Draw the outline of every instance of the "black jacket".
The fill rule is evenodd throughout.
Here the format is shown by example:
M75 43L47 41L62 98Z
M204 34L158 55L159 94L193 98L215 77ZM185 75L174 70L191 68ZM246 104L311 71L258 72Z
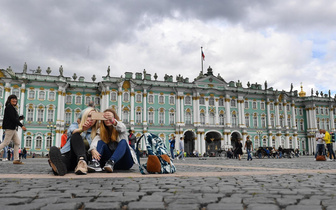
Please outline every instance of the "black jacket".
M2 127L4 129L8 129L15 130L18 126L22 127L23 126L21 122L19 121L19 117L17 112L15 108L10 104L8 104L5 108L4 117Z

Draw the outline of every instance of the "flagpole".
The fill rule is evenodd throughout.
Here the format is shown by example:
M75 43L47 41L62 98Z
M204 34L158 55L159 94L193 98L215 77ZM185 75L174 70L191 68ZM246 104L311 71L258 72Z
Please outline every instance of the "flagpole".
M203 57L203 52L202 48L203 48L201 45L201 69L202 71L201 71L203 75L203 60L204 60Z

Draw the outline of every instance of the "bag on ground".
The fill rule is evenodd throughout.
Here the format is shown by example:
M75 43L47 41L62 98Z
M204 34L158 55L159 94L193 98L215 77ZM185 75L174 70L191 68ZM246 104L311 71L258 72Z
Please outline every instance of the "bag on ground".
M153 134L149 133L144 133L138 140L136 146L137 155L139 166L140 172L145 175L145 170L149 173L157 173L162 174L173 173L177 170L176 169L170 157L167 149L162 139L159 137ZM139 143L140 143L143 138L146 146L148 158L146 163L144 164L140 164L140 160L139 153L140 155L139 147Z

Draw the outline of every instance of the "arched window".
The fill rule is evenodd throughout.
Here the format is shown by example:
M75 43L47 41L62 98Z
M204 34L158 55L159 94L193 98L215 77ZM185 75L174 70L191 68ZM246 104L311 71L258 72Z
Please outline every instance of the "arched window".
M142 98L141 94L136 94L136 101L137 103L141 103L142 102Z
M185 119L186 117L186 124L191 124L191 113L190 112L186 112L185 116L186 115Z
M81 104L81 96L76 96L76 101L75 99L76 103L75 101L76 104Z
M32 100L35 98L35 90L29 90L28 97L31 101Z
M149 95L148 98L148 103L149 103L153 104L154 102L154 96L153 95Z
M136 119L135 120L137 124L139 124L143 121L142 120L141 108L138 107L136 111L136 117L135 115Z
M225 121L224 123L224 114L220 114L219 117L219 123L220 125L224 125Z
M72 96L71 95L67 95L66 99L66 103L69 104L73 103L72 102Z
M12 94L17 96L18 99L20 95L19 94L19 89L18 88L14 88L12 91Z
M214 97L210 97L209 100L209 106L214 106L215 105L214 101Z
M148 123L150 124L154 124L154 112L151 108L150 111L148 113Z
M123 123L127 123L125 124L129 123L129 111L127 110L123 110L123 118L122 119Z
M45 91L39 91L39 100L45 100Z
M171 109L169 113L169 122L171 125L175 124L175 113L174 109Z
M169 101L170 105L174 105L175 103L175 97L174 96L170 96L169 99Z
M117 101L117 94L114 90L112 93L111 91L111 101Z
M91 100L92 99L88 96L86 96L85 100L85 104L88 105L89 105L89 104Z
M204 105L205 104L205 100L204 97L200 97L199 102L200 105Z
M231 116L232 120L231 120L233 128L234 127L238 126L237 125L237 116L235 112L233 112Z
M186 96L185 99L185 105L191 105L191 97L190 96Z
M246 127L250 127L250 118L249 114L246 114L245 117L245 123Z
M25 145L26 148L31 148L32 144L32 137L31 136L27 136L26 138Z
M123 95L123 100L124 102L128 102L129 100L129 93L127 92L126 91Z
M159 97L159 102L160 104L164 104L164 97L165 96L161 95Z
M211 112L209 115L209 124L211 125L215 125L215 114Z
M35 145L35 149L41 149L42 147L42 137L41 136L37 136L36 139Z
M50 149L50 148L52 145L52 136L47 136L46 139L46 148L49 149Z
M205 114L204 113L200 113L200 122L203 126L205 123Z
M162 124L160 125L164 124L164 123L165 117L164 119L165 113L163 108L161 108L159 114L159 124Z
M219 100L219 106L224 106L224 100L225 99L221 98Z
M49 93L49 97L48 97L50 101L54 101L55 99L55 92L51 91Z

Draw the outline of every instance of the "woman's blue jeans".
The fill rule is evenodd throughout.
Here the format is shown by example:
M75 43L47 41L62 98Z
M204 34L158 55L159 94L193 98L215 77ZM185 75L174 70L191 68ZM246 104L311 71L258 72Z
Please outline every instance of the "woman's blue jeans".
M109 160L113 160L115 162L114 169L117 170L126 170L130 169L133 165L134 164L130 149L127 141L123 139L119 142L117 147L115 151L113 153L108 146L104 141L100 140L97 145L97 150L101 155L100 163L101 167L104 167L106 162Z

